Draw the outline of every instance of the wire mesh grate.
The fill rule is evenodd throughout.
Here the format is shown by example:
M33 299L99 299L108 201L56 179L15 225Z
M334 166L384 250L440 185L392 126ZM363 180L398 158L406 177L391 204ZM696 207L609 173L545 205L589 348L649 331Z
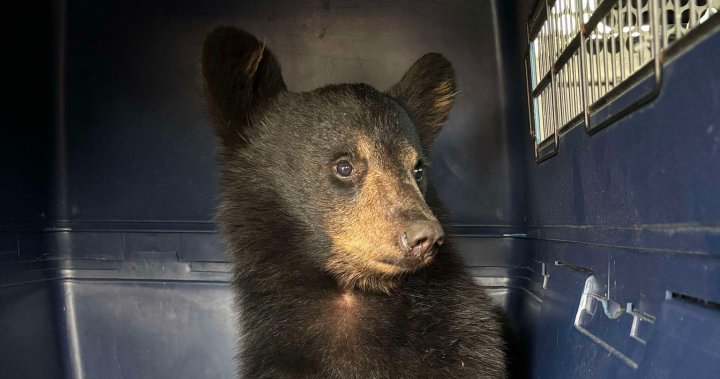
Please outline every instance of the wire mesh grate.
M529 41L528 64L528 85L531 98L531 133L535 138L536 145L547 143L562 130L578 123L585 118L615 90L633 79L637 72L658 62L658 57L663 50L685 36L688 32L716 15L720 9L720 0L545 0L536 18L528 25Z

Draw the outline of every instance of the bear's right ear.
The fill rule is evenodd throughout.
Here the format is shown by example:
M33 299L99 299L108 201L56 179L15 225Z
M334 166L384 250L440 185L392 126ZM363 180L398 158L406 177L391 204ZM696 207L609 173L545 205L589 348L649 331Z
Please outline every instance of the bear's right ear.
M244 144L247 140L247 130L258 120L268 103L281 92L286 90L278 61L267 48L252 35L242 30L230 27L220 26L209 34L204 43L202 54L202 71L205 81L205 89L208 103L216 128L217 133L225 145Z
M451 64L445 57L437 53L429 53L417 60L408 70L399 82L389 89L388 93L398 101L405 109L414 123L424 149L427 151L445 123L453 106L456 93L455 74Z

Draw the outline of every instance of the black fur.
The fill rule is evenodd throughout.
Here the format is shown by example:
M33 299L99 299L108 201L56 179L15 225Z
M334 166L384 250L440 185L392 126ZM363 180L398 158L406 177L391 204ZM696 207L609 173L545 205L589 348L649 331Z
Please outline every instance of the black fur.
M359 134L371 140L388 167L400 167L396 151L401 146L411 146L422 154L447 118L455 90L452 65L438 53L421 58L386 95L366 85L333 85L305 93L286 92L278 62L266 47L244 31L222 26L208 35L203 52L202 67L210 109L223 144L220 154L222 203L217 217L234 265L234 279L242 332L241 348L238 355L240 376L250 378L503 378L506 374L501 315L486 294L473 283L450 244L446 243L431 263L415 271L393 277L397 284L386 292L343 287L325 265L332 256L333 227L322 221L328 213L339 212L357 196L357 188L337 182L327 167L339 154L351 152ZM431 187L425 198L435 214L442 216Z

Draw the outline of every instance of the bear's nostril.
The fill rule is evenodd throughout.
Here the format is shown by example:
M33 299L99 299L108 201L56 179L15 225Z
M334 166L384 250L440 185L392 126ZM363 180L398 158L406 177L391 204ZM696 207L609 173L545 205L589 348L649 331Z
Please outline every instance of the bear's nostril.
M444 243L444 234L438 222L429 220L417 221L408 226L408 230L401 235L401 242L405 255L423 259L430 253L434 253L433 249L440 246Z
M426 239L422 239L424 240L417 241L419 242L414 246L412 251L412 255L421 258L423 258L431 246L431 242Z

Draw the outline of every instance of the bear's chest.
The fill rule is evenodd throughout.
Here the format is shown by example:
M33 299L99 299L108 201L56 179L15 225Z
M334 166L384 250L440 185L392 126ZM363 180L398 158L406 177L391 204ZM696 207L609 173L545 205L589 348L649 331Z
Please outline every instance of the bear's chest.
M367 296L350 293L341 293L324 300L320 308L320 316L315 319L316 326L325 336L325 340L330 344L337 344L342 345L368 337L372 338L376 334L384 332L391 326L400 326L397 319L400 310L398 306L377 300Z
M314 319L313 330L316 334L317 348L319 355L332 364L335 369L350 373L357 369L368 370L392 367L399 367L405 364L419 364L428 357L436 355L449 347L443 336L445 325L442 315L437 314L432 318L425 317L429 312L419 309L426 305L400 299L386 299L350 294L342 294L334 298L330 299L324 305L322 315Z

